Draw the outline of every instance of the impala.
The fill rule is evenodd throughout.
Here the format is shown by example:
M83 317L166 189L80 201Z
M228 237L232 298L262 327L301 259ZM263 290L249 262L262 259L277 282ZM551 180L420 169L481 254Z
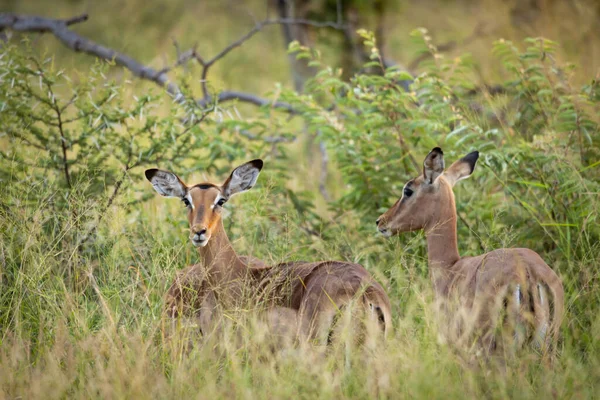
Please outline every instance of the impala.
M181 271L168 291L166 298L167 313L173 317L181 314L197 318L202 332L206 334L213 329L214 317L217 309L233 309L247 298L256 304L267 304L271 311L271 319L290 318L291 313L297 320L288 323L297 325L297 336L302 339L323 339L329 335L339 310L348 305L358 302L368 318L386 334L390 330L391 321L390 302L384 290L361 265L335 261L311 262L291 262L269 267L255 259L249 264L249 260L237 255L224 230L221 217L222 209L232 196L250 189L256 182L263 165L262 160L256 159L235 168L223 184L204 183L188 186L176 175L170 172L156 169L149 169L144 173L157 192L163 196L180 199L186 206L192 244L198 248L200 262Z
M454 163L444 171L443 151L437 146L425 157L422 175L407 182L403 189L403 196L376 221L379 231L387 237L409 231L424 230L427 240L428 261L430 274L440 313L446 328L446 338L454 341L478 345L474 348L489 353L505 348L510 351L528 342L539 348L545 353L555 346L563 312L564 293L561 281L555 272L533 250L522 248L499 249L476 257L460 257L458 252L456 223L457 219L453 189L455 183L470 176L480 155L476 150ZM511 347L505 346L507 337L512 342ZM509 335L498 335L508 330Z

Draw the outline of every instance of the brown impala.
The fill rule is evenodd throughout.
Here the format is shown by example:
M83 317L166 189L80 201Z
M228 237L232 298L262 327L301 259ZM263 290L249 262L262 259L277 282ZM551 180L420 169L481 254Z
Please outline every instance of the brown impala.
M256 182L263 165L262 160L253 160L236 168L222 185L204 183L188 186L173 173L156 169L147 170L145 175L159 194L180 199L185 204L190 228L190 238L200 255L200 263L189 267L180 272L167 293L166 304L168 315L175 316L180 314L198 318L201 331L205 334L212 330L216 308L231 309L241 304L242 299L268 305L274 316L269 319L287 318L287 321L274 321L283 324L298 324L298 338L323 340L328 337L339 310L353 301L360 304L366 318L371 320L386 334L391 326L391 314L389 300L384 290L361 265L335 261L311 262L289 262L271 268L256 260L245 259L237 255L224 230L221 217L222 208L232 196L250 189ZM289 322L291 312L296 320Z
M474 344L488 354L499 350L508 338L514 344L504 350L510 351L529 341L545 353L555 347L564 307L564 293L561 281L555 272L533 250L522 248L500 249L475 257L460 257L457 246L455 197L452 190L455 183L470 176L480 155L476 150L457 161L444 171L443 151L437 146L425 158L422 175L407 182L403 190L403 196L386 212L377 221L378 230L386 236L423 229L426 233L430 274L447 338L458 343ZM511 333L499 340L498 332Z

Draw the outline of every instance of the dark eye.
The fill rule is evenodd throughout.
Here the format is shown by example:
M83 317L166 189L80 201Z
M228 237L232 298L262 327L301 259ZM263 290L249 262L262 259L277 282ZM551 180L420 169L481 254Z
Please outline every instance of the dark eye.
M226 203L227 199L223 198L220 198L216 204L217 206L221 207Z
M413 190L412 190L409 188L405 188L404 191L404 196L409 197L413 194Z
M188 199L187 198L183 198L182 201L186 207L190 207L190 203Z

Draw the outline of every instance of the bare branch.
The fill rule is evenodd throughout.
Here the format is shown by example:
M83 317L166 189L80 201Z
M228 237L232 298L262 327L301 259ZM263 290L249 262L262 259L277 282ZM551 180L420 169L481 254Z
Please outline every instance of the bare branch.
M296 112L290 104L285 102L273 101L259 97L249 93L233 91L222 91L217 95L216 102L219 103L236 100L253 104L260 107L261 106L270 105L271 107L283 110L292 113ZM211 96L198 101L198 106L205 107L207 106L215 101Z
M65 25L69 26L75 24L82 22L84 22L88 20L88 14L86 13L79 16L77 16L64 20Z
M320 140L319 145L319 149L321 156L321 167L319 183L319 190L324 199L328 202L332 199L331 198L327 190L326 183L328 175L328 162L329 160L327 150L324 142Z
M337 29L344 29L344 26L338 23L330 22L321 22L304 19L283 18L277 19L267 19L256 23L254 27L250 31L243 35L237 40L228 45L216 55L207 61L198 60L203 67L201 81L204 98L205 101L209 96L206 84L207 82L207 77L210 67L225 56L234 49L240 46L262 30L264 27L272 25L305 25L323 28L327 27ZM241 101L246 101L245 98L251 99L248 102L258 105L264 105L254 102L255 96L249 95L250 96L234 97ZM277 108L282 108L292 111L287 107L274 106Z
M341 0L337 0L336 3L336 11L337 21L338 25L342 25L343 17L343 13L342 2Z
M237 47L241 46L244 42L248 40L265 27L271 25L306 25L321 28L345 29L343 25L333 22L321 22L305 19L283 18L278 19L272 19L259 22L247 33L226 47L210 60L206 62L206 66L209 67L229 53L229 52Z
M26 16L4 13L0 15L0 30L9 28L15 31L24 32L51 33L66 46L76 52L81 52L89 54L105 60L113 61L117 64L130 70L135 76L152 81L164 88L178 100L182 96L176 84L170 83L166 74L144 65L130 57L126 55L96 43L68 29L69 25L85 21L89 18L86 14L65 20L53 19L31 16Z
M98 215L98 217L95 223L87 232L79 242L77 248L81 251L86 242L94 235L98 228L102 220L106 214L108 210L115 200L121 188L127 177L130 170L135 166L126 165L121 176L115 184L112 193L108 199L106 203L101 209Z
M253 134L246 130L239 130L238 133L243 136L251 140L261 140L265 142L274 144L284 142L294 142L296 138L295 137L273 136L267 136L263 137Z
M143 64L126 55L96 43L70 30L68 26L88 20L87 14L63 20L11 14L7 13L0 13L0 31L8 28L20 32L51 33L67 47L77 52L82 52L104 60L113 61L118 65L130 70L137 77L151 81L164 88L179 102L183 97L177 85L169 81L167 74L172 69L185 63L191 59L195 59L204 67L203 74L203 84L204 98L197 101L200 106L205 107L214 101L221 102L236 100L253 104L259 106L270 105L275 108L292 113L293 109L289 104L281 102L274 102L249 93L233 91L226 91L219 93L216 99L211 98L206 89L205 85L208 68L258 32L265 26L277 24L304 24L319 27L337 27L336 23L324 23L307 20L281 19L266 20L259 23L248 33L221 51L216 56L205 62L197 52L195 47L179 55L178 59L173 67L168 67L158 70Z
M157 72L160 74L165 74L175 68L185 64L192 59L198 59L198 56L196 52L197 43L193 48L186 51L182 53L179 52L179 47L175 41L175 46L177 50L178 56L176 63L172 66L166 67Z
M61 109L58 104L51 83L45 80L44 81L52 99L52 107L56 114L61 140L61 145L63 160L63 168L65 176L66 183L68 188L71 189L72 185L71 184L70 174L68 164L67 146L68 144L66 136L63 127L62 114Z

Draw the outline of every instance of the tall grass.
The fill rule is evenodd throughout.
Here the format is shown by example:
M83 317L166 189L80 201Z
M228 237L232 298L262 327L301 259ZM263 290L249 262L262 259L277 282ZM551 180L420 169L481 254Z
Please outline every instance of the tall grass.
M437 340L436 324L431 307L432 292L424 271L426 260L416 254L423 245L418 237L399 250L396 243L375 244L371 237L368 251L390 252L368 267L386 284L394 304L394 332L386 343L369 352L290 347L273 352L262 331L244 323L226 324L223 334L203 342L187 330L169 341L162 315L162 297L178 268L195 260L184 233L168 220L185 218L179 206L148 203L134 217L116 209L102 226L95 245L101 250L96 260L80 258L61 243L75 221L65 224L65 231L55 235L44 234L40 222L50 217L43 200L27 207L3 209L0 223L2 264L2 345L0 349L0 387L4 396L30 398L130 398L135 397L266 398L365 398L382 397L405 398L482 398L595 397L600 376L598 288L579 288L579 297L571 291L558 359L553 367L542 366L534 355L522 357L505 369L497 370L492 366L468 364ZM361 261L362 244L341 253L347 242L359 242L356 234L347 231L326 243L306 243L303 232L287 227L264 238L252 235L260 230L260 225L283 215L256 213L268 207L271 194L265 184L258 187L256 195L236 198L232 217L233 235L238 252L259 248L276 260L286 248L295 248L297 256L340 259L349 257ZM585 270L597 262L597 252L572 267ZM19 200L20 193L2 188L3 199ZM187 343L190 333L195 344L190 350ZM391 279L385 279L380 271L387 271ZM581 326L582 319L592 321Z

